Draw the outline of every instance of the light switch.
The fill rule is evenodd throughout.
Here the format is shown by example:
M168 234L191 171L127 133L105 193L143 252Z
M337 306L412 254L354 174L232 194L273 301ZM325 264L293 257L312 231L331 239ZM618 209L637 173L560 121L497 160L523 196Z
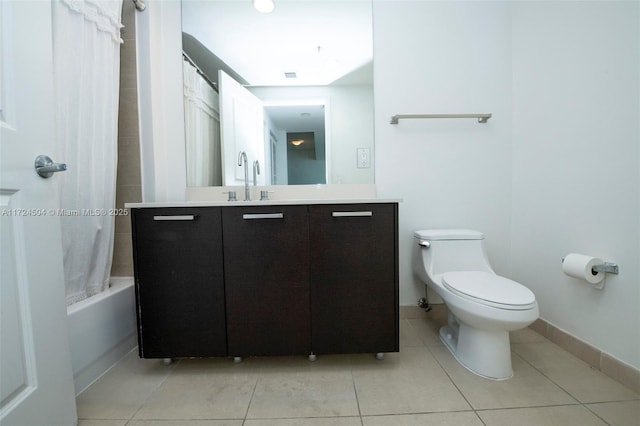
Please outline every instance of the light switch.
M370 168L371 166L370 148L357 148L357 168Z

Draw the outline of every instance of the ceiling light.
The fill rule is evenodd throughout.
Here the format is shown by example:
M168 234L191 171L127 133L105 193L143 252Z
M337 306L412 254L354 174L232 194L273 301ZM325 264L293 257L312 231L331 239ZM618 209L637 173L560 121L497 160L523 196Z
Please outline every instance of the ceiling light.
M253 5L256 10L262 13L270 13L274 10L275 6L273 0L253 0Z
M291 139L291 144L295 146L298 146L304 143L304 139L293 139L292 141Z

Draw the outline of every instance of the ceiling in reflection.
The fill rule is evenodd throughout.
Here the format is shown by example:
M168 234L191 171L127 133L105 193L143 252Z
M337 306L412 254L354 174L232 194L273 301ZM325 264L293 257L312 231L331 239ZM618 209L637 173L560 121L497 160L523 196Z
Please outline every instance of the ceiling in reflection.
M183 31L193 36L235 71L252 86L328 85L368 66L373 58L371 0L322 1L300 0L276 0L275 10L267 15L254 10L251 0L182 0L182 11ZM292 79L290 73L296 73Z

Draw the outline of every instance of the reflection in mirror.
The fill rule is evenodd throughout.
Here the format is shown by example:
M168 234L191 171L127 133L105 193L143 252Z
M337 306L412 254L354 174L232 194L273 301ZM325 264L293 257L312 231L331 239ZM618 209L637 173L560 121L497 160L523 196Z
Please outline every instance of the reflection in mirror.
M358 167L357 148L366 148L373 154L372 0L321 1L276 0L274 12L263 14L253 9L251 0L182 0L186 145L188 186L244 185L244 175L237 165L238 152L246 151L251 165L258 160L261 172L256 183L272 185L322 183L373 183L373 167ZM248 130L248 119L238 118L239 111L245 109L227 89L231 84L220 80L219 75L225 74L263 103L260 131ZM297 146L289 142L295 138L306 141ZM306 133L305 137L293 136L298 133Z
M193 65L187 58L183 58L184 101L185 119L185 134L187 173L187 186L222 186L222 175L219 106L218 95L214 87Z
M275 159L275 165L271 166L275 174L272 180L273 184L323 184L327 182L326 173L326 156L325 105L319 101L315 104L301 105L275 105L265 106L265 113L268 117L269 122L271 146L271 158Z

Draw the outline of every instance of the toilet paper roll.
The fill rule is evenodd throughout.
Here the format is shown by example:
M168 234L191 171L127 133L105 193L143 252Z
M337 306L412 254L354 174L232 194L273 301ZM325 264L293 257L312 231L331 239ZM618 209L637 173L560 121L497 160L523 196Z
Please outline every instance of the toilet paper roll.
M605 272L596 272L591 269L596 265L605 263L601 259L581 254L571 253L566 256L563 261L562 269L565 274L569 276L584 280L593 285L598 284L605 278Z

